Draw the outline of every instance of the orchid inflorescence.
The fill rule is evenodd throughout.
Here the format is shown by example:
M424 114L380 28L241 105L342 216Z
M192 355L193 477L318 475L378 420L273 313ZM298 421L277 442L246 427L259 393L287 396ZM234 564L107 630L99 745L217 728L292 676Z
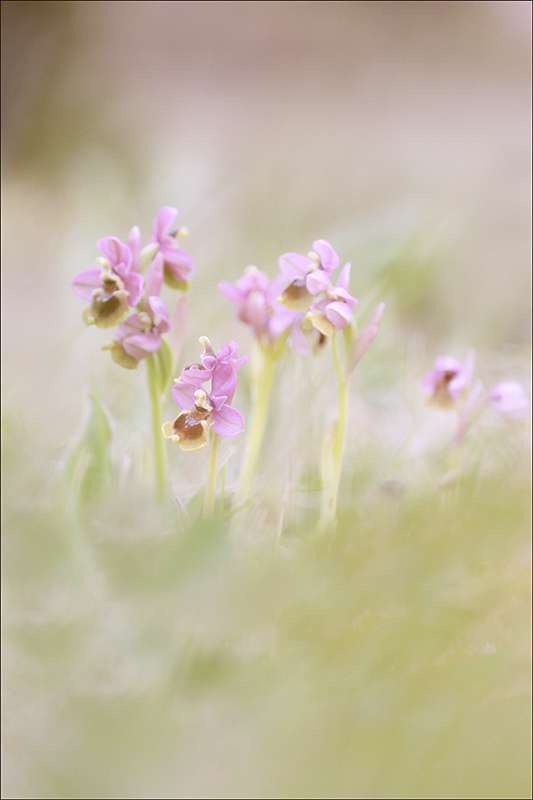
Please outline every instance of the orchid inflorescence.
M181 449L187 451L201 449L207 442L206 434L210 427L214 433L227 437L234 437L244 431L244 419L241 413L231 405L238 380L237 371L247 362L247 356L238 357L238 345L232 340L215 354L208 337L200 337L200 343L205 347L200 362L183 369L171 390L173 400L182 411L174 420L165 423L162 428L164 436L179 444ZM210 392L205 391L204 384L211 382Z
M529 415L529 403L522 387L517 381L508 381L497 384L488 393L481 379L474 380L475 351L470 349L463 364L453 357L446 355L438 356L435 360L434 368L425 375L420 384L421 391L427 395L429 404L450 410L456 409L460 412L453 447L458 447L465 435L475 415L488 405L504 419L514 421L524 420Z
M71 283L76 294L90 304L83 314L84 323L102 328L117 327L116 338L105 347L117 364L132 370L145 359L152 407L152 425L155 471L159 497L163 496L166 488L166 455L161 443L163 437L177 443L182 451L200 450L207 445L208 435L212 442L203 512L209 517L214 511L219 436L233 438L244 431L244 416L232 405L240 370L247 361L247 355L240 357L238 343L231 341L215 352L207 336L199 337L204 350L198 362L184 368L169 391L180 412L171 420L162 424L160 403L172 371L172 353L163 336L183 324L185 305L178 303L172 319L160 295L163 283L186 292L195 267L192 257L178 246L177 240L188 232L183 228L170 229L178 210L167 205L160 210L153 223L153 235L142 250L139 227L131 228L126 244L113 236L98 240L99 257L94 268L78 273ZM329 242L317 238L307 256L288 251L278 258L279 273L273 280L252 265L234 285L224 280L219 285L220 292L232 303L237 318L250 328L255 342L252 357L252 417L235 498L235 509L245 507L252 489L268 417L268 409L278 361L289 348L299 357L320 351L330 342L338 395L338 415L326 437L321 463L322 501L319 530L331 530L335 527L337 498L349 415L348 388L350 377L378 333L385 305L380 302L359 333L352 314L359 301L350 293L350 262L345 263L334 282L333 275L340 266L340 258ZM424 376L420 386L431 405L459 411L454 450L460 445L475 415L487 404L507 420L522 420L529 414L529 403L520 384L513 381L499 383L488 393L480 379L474 380L475 352L471 349L462 363L450 356L437 356L433 369Z
M281 255L278 260L280 273L271 283L265 273L252 266L248 267L243 277L233 285L225 281L219 284L220 291L234 306L236 316L251 327L258 342L272 343L279 337L288 337L289 346L299 355L305 355L325 342L326 338L350 325L352 320L352 310L359 301L349 293L350 263L345 264L334 287L331 282L331 275L339 266L341 260L329 242L321 239L313 242L313 250L306 256L291 252Z
M96 267L79 273L72 281L72 288L79 297L90 303L82 316L87 325L94 324L101 329L118 326L116 339L104 348L110 350L113 360L121 366L131 369L136 368L139 362L157 352L161 346L161 336L170 330L168 310L160 295L163 280L172 287L186 290L195 269L193 258L178 246L176 239L188 233L184 227L168 232L178 212L174 207L165 206L158 213L153 222L153 234L145 248L141 251L141 235L138 226L131 228L126 245L118 237L111 236L98 240L97 247L103 255L96 260ZM145 281L141 271L151 262L149 273ZM135 313L128 315L131 309L137 309Z

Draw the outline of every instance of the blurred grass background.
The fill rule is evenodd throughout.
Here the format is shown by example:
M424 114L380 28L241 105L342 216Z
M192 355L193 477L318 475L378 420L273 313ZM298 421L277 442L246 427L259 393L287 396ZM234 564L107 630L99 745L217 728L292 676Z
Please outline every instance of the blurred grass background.
M466 439L460 487L443 489L454 417L422 405L417 382L441 351L462 359L470 346L478 348L478 373L489 385L502 379L530 380L530 2L2 2L3 293L3 553L4 603L3 795L7 797L530 797L530 479L528 430L484 415ZM314 238L327 238L351 267L360 324L381 299L387 306L380 334L354 374L339 531L332 543L312 539L318 499L318 466L323 437L335 414L335 392L327 353L301 362L289 355L281 366L252 524L239 536L230 536L226 523L181 530L176 507L153 508L144 476L148 409L143 372L121 371L101 349L110 334L85 327L69 280L94 262L98 237L126 234L137 223L146 242L154 215L164 204L175 205L191 234L185 245L197 262L182 363L198 360L198 335L208 335L216 347L233 337L247 353L251 340L215 287L220 279L235 280L250 262L274 276L280 252L307 252ZM173 492L186 502L195 520L207 454L169 450ZM231 492L244 442L240 437L222 447ZM247 414L249 381L244 370L235 403Z

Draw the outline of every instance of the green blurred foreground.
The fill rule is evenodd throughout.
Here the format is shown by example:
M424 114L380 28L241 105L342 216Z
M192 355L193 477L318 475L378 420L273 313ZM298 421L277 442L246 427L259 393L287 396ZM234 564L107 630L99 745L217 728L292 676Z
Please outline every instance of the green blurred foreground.
M312 537L316 508L296 525L288 513L280 536L279 507L259 506L248 530L230 533L228 520L182 529L174 502L158 511L133 473L121 489L111 466L105 476L104 463L108 430L95 405L92 421L94 452L74 455L52 481L22 435L7 423L4 438L5 511L4 572L4 797L74 798L283 797L446 797L501 798L530 796L529 480L524 462L510 455L500 474L483 477L480 467L471 467L458 486L423 490L386 484L352 505L341 505L340 527L334 539ZM194 519L200 498L188 506Z

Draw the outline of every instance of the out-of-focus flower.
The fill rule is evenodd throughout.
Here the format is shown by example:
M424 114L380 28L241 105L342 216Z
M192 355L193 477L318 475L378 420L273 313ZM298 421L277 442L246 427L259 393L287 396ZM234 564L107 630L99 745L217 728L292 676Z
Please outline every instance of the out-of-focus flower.
M286 281L282 274L270 282L266 274L254 266L249 266L242 277L234 284L224 281L219 284L219 290L234 306L235 313L238 319L251 326L258 341L265 343L273 343L294 321L295 313L278 303L277 299Z
M163 259L164 281L171 287L186 290L188 282L195 270L195 265L191 256L183 250L179 248L176 242L176 238L187 234L187 230L182 227L169 231L173 221L178 213L176 208L165 206L157 214L153 223L153 234L148 244L159 243L159 252Z
M158 296L151 296L146 300L145 310L131 315L120 323L117 330L117 339L103 349L109 349L115 362L124 367L132 369L137 367L139 361L157 352L161 345L161 335L169 331L168 312L165 304Z
M142 295L144 282L142 276L139 272L140 246L140 233L138 227L133 227L128 237L128 244L124 244L116 237L106 237L98 241L98 248L104 255L96 260L97 267L77 273L72 282L72 288L77 295L84 300L90 302L90 307L84 311L83 318L86 324L94 324L98 327L105 328L114 326L127 315L129 308L137 305Z
M181 449L187 451L201 449L207 442L207 431L211 428L217 434L227 437L235 437L244 430L244 419L241 413L231 405L237 382L237 371L247 358L238 359L238 349L235 342L230 342L215 354L206 336L201 338L205 351L202 357L202 363L185 369L180 379L171 389L173 399L177 406L182 409L179 415L173 420L164 424L162 429L164 436L179 444ZM201 386L210 380L212 384L209 393Z
M352 318L352 308L359 303L357 299L349 294L350 264L349 261L343 268L340 274L335 287L328 288L325 293L325 297L313 304L305 319L309 323L326 336L331 336L336 330L340 330L350 325Z
M500 383L493 388L490 393L489 398L490 405L499 415L505 419L514 421L523 420L528 416L530 408L529 402L522 387L518 382L512 381Z
M291 282L282 294L280 300L288 309L300 312L309 310L314 298L330 287L331 274L339 265L339 257L330 244L324 240L316 240L313 244L314 250L309 253L307 257L291 252L283 254L278 261L280 271L285 278Z
M427 373L422 380L420 385L421 391L431 396L429 401L433 404L445 408L451 408L459 398L466 387L471 383L473 367L473 354L466 359L465 366L451 356L438 356L435 361L434 369Z

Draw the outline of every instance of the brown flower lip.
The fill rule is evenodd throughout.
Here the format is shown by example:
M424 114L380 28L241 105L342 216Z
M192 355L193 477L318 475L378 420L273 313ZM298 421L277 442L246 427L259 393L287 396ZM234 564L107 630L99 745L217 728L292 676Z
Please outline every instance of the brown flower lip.
M308 310L313 300L313 297L308 290L304 278L295 280L285 289L280 298L280 302L285 305L288 309L299 312Z
M162 430L165 438L169 438L180 445L180 448L185 451L190 451L200 449L207 444L207 432L212 423L211 415L209 411L196 403L193 410L183 410L173 421L164 423Z

